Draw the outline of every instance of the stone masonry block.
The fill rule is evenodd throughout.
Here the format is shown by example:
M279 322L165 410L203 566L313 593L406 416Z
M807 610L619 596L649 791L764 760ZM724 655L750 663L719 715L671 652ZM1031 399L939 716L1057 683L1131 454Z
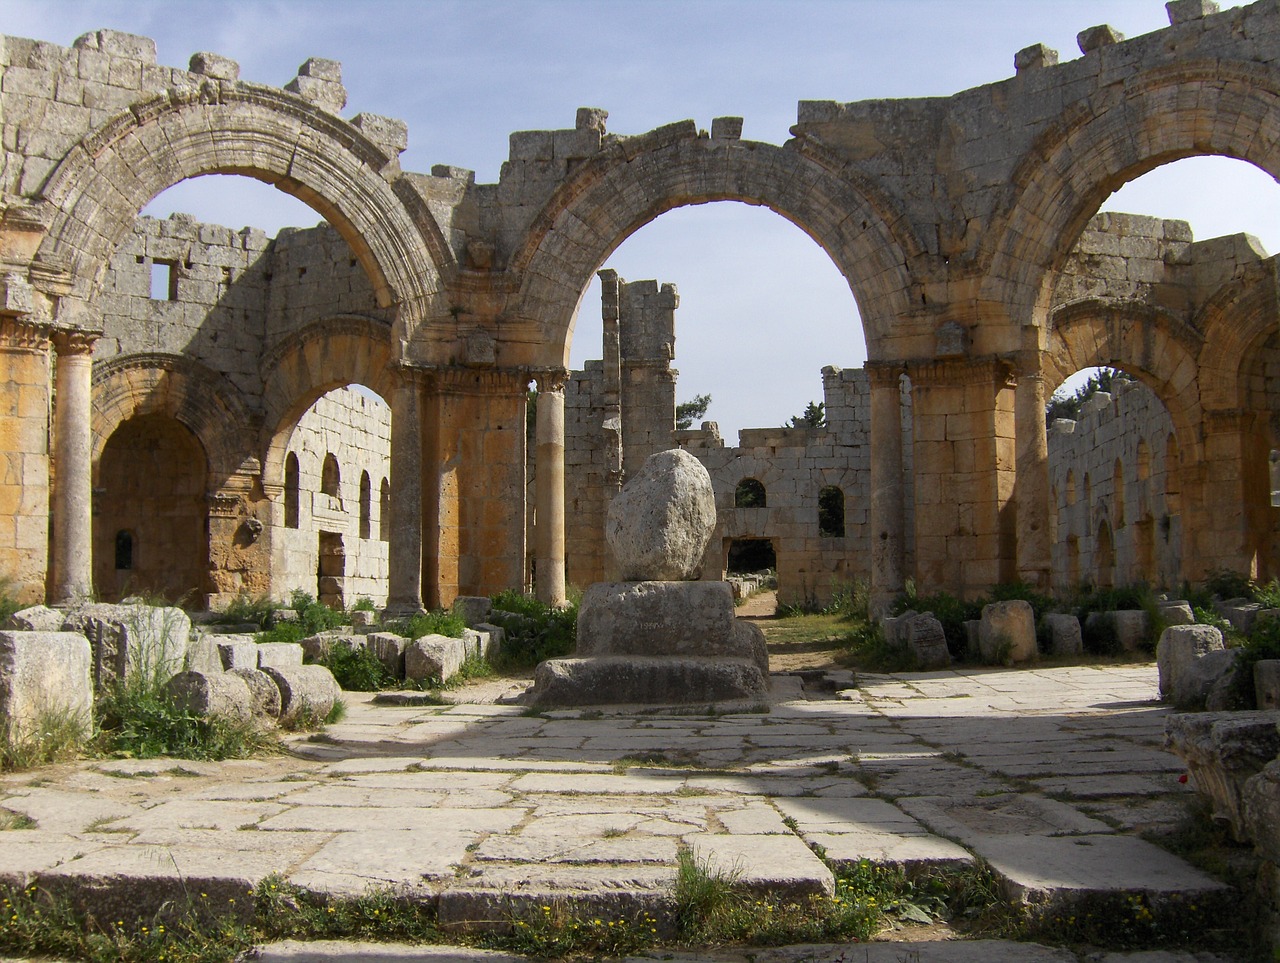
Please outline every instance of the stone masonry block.
M1258 661L1254 665L1254 686L1256 701L1256 705L1259 710L1280 710L1280 660L1271 659Z
M1088 28L1077 35L1077 43L1082 54L1087 54L1102 47L1121 42L1125 37L1110 26L1104 24Z
M378 145L394 154L402 153L408 147L408 126L403 120L362 112L352 119L352 124Z
M1054 66L1059 62L1059 52L1041 43L1037 43L1020 50L1015 54L1014 63L1016 73Z
M463 640L439 635L427 635L411 642L405 649L405 679L419 682L432 680L444 682L456 675L465 660L466 651Z
M979 649L984 662L1008 661L1014 662L1027 661L1036 655L1036 646L1034 614L1029 603L1022 599L988 604L983 607L979 639Z
M215 53L207 52L196 52L190 59L190 72L206 76L214 79L234 81L239 79L240 69L238 62Z
M7 730L10 738L21 739L30 734L51 715L78 721L87 731L91 722L93 693L91 673L92 659L89 642L82 634L70 632L18 632L2 631L0 635L0 732Z
M1213 0L1170 0L1165 5L1170 24L1174 26L1184 23L1200 19L1218 12L1219 4Z

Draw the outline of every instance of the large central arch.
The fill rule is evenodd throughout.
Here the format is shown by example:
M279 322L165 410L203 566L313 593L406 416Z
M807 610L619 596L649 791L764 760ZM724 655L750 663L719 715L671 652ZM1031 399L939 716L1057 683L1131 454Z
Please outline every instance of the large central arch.
M812 152L761 143L701 138L691 121L618 142L586 162L551 198L512 259L512 272L520 279L519 314L541 325L547 365L566 364L577 303L592 274L617 246L647 222L676 207L727 199L767 207L798 226L827 252L849 283L861 313L871 359L877 359L894 323L914 313L909 263L922 257L923 248L891 203L864 180L834 173Z

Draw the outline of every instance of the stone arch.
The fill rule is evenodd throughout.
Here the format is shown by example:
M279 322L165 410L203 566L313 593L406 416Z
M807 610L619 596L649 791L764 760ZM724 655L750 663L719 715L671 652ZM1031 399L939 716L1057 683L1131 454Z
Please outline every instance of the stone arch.
M1181 322L1144 304L1089 300L1072 303L1054 312L1045 367L1046 387L1056 386L1075 371L1100 366L1120 368L1151 388L1169 413L1184 451L1198 453L1199 427L1203 418L1198 357L1203 341L1199 333Z
M765 486L759 479L752 477L747 477L740 480L735 487L734 494L734 508L762 508L767 507L767 490Z
M566 364L576 308L592 274L627 237L658 216L677 207L730 199L768 208L795 224L824 249L851 285L867 338L869 358L877 359L894 322L916 313L907 264L922 257L924 248L888 199L867 179L852 180L815 148L798 149L744 141L723 141L700 138L691 120L616 142L582 164L542 210L511 262L512 273L519 277L518 310L522 317L541 325L547 364Z
M264 355L259 369L264 373L263 405L264 409L263 478L275 480L282 477L286 448L289 436L309 407L327 391L350 384L360 384L375 392L390 406L393 389L393 348L389 330L380 321L356 316L344 316L314 323L291 334Z
M1033 143L1013 175L992 233L996 247L991 254L992 300L1005 305L1012 323L1045 325L1055 278L1088 221L1110 194L1127 182L1165 164L1190 156L1219 155L1246 160L1280 180L1280 142L1259 133L1271 129L1280 106L1280 73L1268 66L1229 60L1189 60L1144 71L1121 84L1110 85L1071 107Z
M1214 293L1199 312L1196 321L1204 332L1204 348L1199 358L1206 408L1229 409L1249 406L1249 371L1262 355L1261 349L1274 331L1278 307L1273 275L1274 263L1274 259Z
M338 230L368 273L379 305L400 308L399 324L408 328L433 312L442 277L455 269L449 247L421 197L399 176L397 157L389 156L354 126L290 93L255 84L206 81L203 85L181 86L137 103L90 132L50 173L37 202L48 209L49 228L36 258L71 268L73 298L87 303L100 284L109 258L132 227L138 212L156 195L179 181L204 174L221 173L251 176L293 195L314 208Z
M217 489L252 456L255 444L244 428L253 421L237 390L221 375L190 359L169 354L136 354L94 363L92 383L92 458L95 480L104 445L120 425L138 414L165 414L189 428L204 448L209 463L210 489Z

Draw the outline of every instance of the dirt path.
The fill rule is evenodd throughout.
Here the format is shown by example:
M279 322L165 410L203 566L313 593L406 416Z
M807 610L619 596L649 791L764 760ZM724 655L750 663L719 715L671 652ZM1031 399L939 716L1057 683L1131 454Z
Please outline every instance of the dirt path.
M776 592L772 590L764 590L751 596L735 608L735 617L755 620L772 618L775 616L777 607Z

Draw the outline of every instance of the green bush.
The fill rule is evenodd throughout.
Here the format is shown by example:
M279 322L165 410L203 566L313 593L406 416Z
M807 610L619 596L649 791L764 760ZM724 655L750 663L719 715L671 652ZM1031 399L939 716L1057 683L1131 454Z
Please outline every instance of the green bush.
M330 670L342 690L368 692L396 686L399 680L383 664L372 651L364 647L353 647L343 640L331 647L327 654L316 662Z
M0 576L0 626L4 623L15 613L25 607L17 598L13 580L6 576Z
M1257 587L1253 580L1244 574L1224 569L1219 569L1210 573L1204 584L1204 588L1214 596L1223 600L1241 597L1254 600Z
M506 630L506 641L498 662L501 667L528 668L548 659L565 657L573 652L576 642L577 601L571 599L570 604L563 608L549 606L533 597L507 590L494 595L490 620Z
M222 624L235 624L250 623L258 625L262 629L268 628L276 604L266 595L251 597L243 594L236 597L223 613L218 615L216 622Z
M1280 659L1280 619L1267 617L1257 620L1249 635L1238 644L1238 657L1234 691L1231 698L1232 708L1247 709L1256 708L1256 697L1253 678L1255 663L1264 660Z
M269 629L257 635L256 639L259 643L274 642L295 642L323 631L343 625L346 620L344 613L330 608L319 602L312 596L302 590L295 590L291 595L290 606L297 615L296 621L282 621L274 623Z
M461 638L466 627L464 620L460 616L438 609L432 611L418 614L386 623L385 629L410 639L418 639L425 635L435 634L456 638Z

